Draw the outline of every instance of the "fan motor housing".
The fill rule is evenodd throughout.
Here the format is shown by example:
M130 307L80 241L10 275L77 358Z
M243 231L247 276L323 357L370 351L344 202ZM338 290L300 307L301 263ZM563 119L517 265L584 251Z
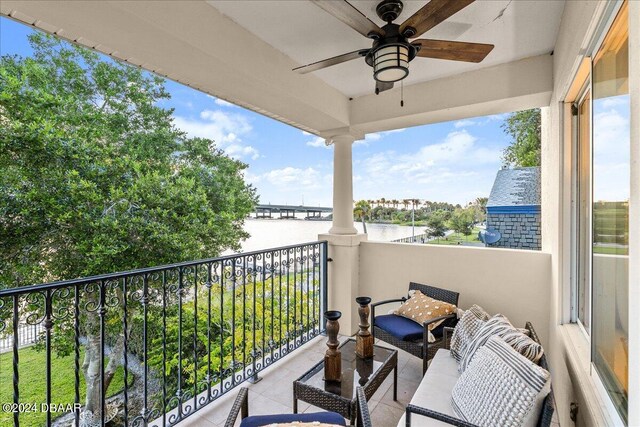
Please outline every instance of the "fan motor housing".
M377 5L376 10L377 15L385 22L389 23L395 20L401 13L403 9L403 5L402 1L398 0L385 0Z

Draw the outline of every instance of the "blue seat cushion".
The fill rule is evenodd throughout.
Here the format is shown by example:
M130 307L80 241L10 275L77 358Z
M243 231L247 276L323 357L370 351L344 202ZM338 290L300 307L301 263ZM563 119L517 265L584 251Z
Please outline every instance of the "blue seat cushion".
M405 317L393 314L389 314L385 315L376 316L374 320L376 326L397 338L404 341L414 341L423 338L423 326Z
M333 412L320 412L316 413L290 414L266 415L262 415L250 416L242 420L240 427L260 427L280 423L290 423L295 421L308 423L316 421L327 424L332 424L342 426L346 426L345 419L340 414Z
M391 314L376 316L374 320L376 326L382 329L397 338L404 341L412 341L421 340L423 337L423 326L414 321L402 316ZM445 326L455 326L456 318L447 319L431 331L436 339L443 337L443 330Z

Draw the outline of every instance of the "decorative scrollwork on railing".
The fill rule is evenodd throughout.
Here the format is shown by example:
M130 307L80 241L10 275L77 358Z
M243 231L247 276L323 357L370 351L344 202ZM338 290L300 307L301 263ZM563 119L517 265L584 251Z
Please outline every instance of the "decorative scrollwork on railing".
M63 321L73 316L74 310L71 287L55 289L51 294L51 302L52 310L51 315L53 319Z
M41 323L45 320L46 316L46 310L47 300L46 296L44 292L34 292L28 294L25 299L29 312L25 318L26 324L31 325L36 325Z
M86 301L83 306L84 310L90 313L96 313L100 308L100 284L93 282L84 285L83 289L84 291Z
M5 314L7 310L6 309L6 303L4 299L0 297L0 335L3 333L6 328L6 320L5 320L8 316Z
M122 303L118 295L121 285L120 280L116 279L105 281L103 285L104 289L105 297L105 306L110 308L119 307Z

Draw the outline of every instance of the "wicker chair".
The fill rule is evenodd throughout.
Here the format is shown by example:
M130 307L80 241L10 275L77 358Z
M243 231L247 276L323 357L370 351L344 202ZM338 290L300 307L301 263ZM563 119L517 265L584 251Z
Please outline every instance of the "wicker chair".
M302 422L308 423L315 422L338 425L346 425L345 420L340 414L333 412L323 412L299 414L287 414L267 415L249 416L248 388L244 387L240 389L225 423L225 427L233 427L239 414L242 420L240 427L253 427L266 426L279 423ZM357 427L372 427L366 396L362 387L357 387L356 391L357 399Z
M453 327L457 322L456 313L426 321L421 327L410 320L394 314L376 316L376 307L386 304L406 301L407 297L386 300L371 304L371 321L374 337L379 339L405 351L423 360L423 374L426 372L429 360L434 356L438 349L446 347L443 332L445 327ZM410 282L409 291L418 290L429 297L458 306L459 293L427 285ZM431 331L436 339L433 343L428 343L428 325L445 319L442 323Z

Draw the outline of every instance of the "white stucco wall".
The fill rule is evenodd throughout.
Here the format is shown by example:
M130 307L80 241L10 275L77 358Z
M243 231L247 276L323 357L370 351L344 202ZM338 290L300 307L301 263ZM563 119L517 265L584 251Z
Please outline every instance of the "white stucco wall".
M361 295L371 296L373 301L406 296L409 282L413 281L456 291L460 293L459 307L466 308L476 303L492 314L501 313L507 316L515 326L521 327L530 320L546 345L549 327L549 317L550 255L536 251L480 248L456 246L422 245L380 242L361 242L360 247L360 262L359 291Z

